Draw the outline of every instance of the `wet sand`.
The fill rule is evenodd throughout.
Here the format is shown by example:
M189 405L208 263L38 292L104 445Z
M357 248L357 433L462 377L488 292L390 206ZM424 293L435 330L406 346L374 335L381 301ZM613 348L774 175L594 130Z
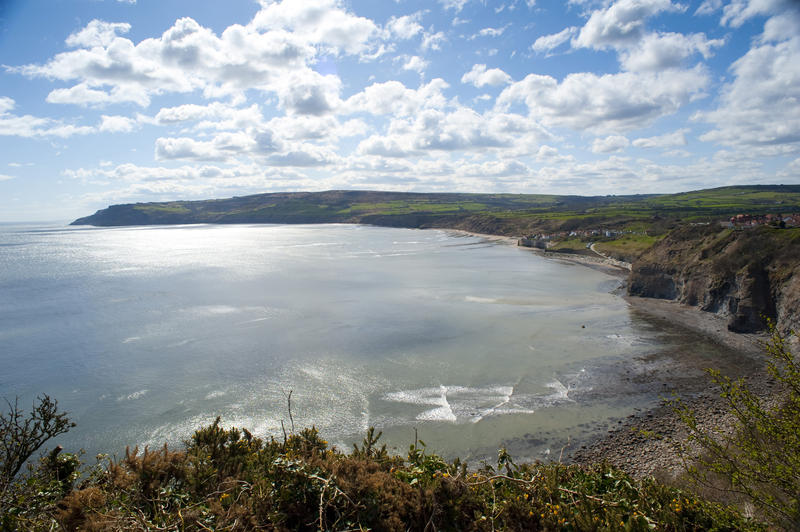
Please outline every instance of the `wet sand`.
M732 378L744 378L750 388L762 396L770 396L774 384L765 370L765 361L760 342L767 338L762 335L744 335L728 331L724 320L716 315L670 301L633 297L625 297L633 312L686 331L686 334L700 335L727 349L728 355L712 359L697 356L691 349L655 355L651 361L664 364L659 370L637 374L635 378L645 385L663 389L665 398L680 397L696 414L701 426L726 429L731 426L732 420L705 370L711 367ZM638 477L654 475L664 478L673 478L681 474L684 468L677 446L686 440L687 433L683 424L669 406L663 403L655 407L643 410L620 421L604 435L582 444L570 452L567 461L587 464L605 460ZM645 436L644 432L658 436Z

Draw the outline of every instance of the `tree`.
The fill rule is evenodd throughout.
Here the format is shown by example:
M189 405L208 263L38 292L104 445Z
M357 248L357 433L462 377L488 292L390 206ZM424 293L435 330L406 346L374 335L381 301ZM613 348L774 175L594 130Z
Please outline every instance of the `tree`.
M750 501L777 525L793 530L800 529L800 361L792 352L785 339L770 325L770 340L763 345L768 358L767 369L779 386L771 398L763 398L749 388L742 379L733 380L709 369L712 380L721 390L720 396L735 421L734 430L710 429L701 426L694 412L678 399L671 404L689 429L688 445L683 448L689 460L688 474L696 481L705 486L743 496Z
M8 413L0 413L0 494L5 491L30 457L50 439L66 432L76 425L68 419L66 412L59 412L57 401L46 395L37 397L38 403L34 403L31 411L27 416L19 406L19 398L15 398L14 403L6 400L9 409Z

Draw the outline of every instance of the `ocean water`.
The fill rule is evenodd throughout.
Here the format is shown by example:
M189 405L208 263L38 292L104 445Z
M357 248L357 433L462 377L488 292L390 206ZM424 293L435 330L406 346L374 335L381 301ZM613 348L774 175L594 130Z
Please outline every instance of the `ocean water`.
M584 266L542 258L525 249L444 231L395 229L350 225L206 225L106 228L0 225L0 396L30 404L39 392L54 397L79 425L58 441L68 449L121 454L126 445L178 444L197 428L221 416L223 425L245 427L260 436L281 436L281 420L289 430L288 392L296 428L315 425L331 443L346 447L359 440L370 425L384 431L384 441L400 453L419 436L434 452L476 460L494 455L503 444L525 459L544 458L568 440L577 442L631 411L659 400L654 390L637 389L621 394L616 389L630 360L673 347L677 337L632 314L625 301L612 293L620 279Z

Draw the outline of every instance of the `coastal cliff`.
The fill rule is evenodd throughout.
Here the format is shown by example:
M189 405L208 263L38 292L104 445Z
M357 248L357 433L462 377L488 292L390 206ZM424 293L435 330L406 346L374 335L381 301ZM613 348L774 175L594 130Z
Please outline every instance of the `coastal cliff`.
M744 333L764 331L767 318L773 321L780 331L800 330L800 229L783 229L767 226L740 230L722 229L717 225L688 225L674 230L642 255L633 263L628 285L629 295L673 300L726 317L728 330Z

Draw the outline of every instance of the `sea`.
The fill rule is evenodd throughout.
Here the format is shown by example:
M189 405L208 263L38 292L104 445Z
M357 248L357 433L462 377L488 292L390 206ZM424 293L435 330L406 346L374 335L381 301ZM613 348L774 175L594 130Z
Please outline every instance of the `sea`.
M614 426L621 418L660 402L662 390L631 380L631 368L656 372L660 354L680 349L686 337L633 311L620 294L621 276L567 261L550 259L514 245L442 230L413 230L354 225L196 225L99 228L49 224L0 225L0 397L28 409L38 395L49 394L78 426L56 440L68 451L123 456L126 446L180 446L195 430L219 418L225 427L243 427L263 438L283 438L283 432L315 426L332 445L346 449L361 441L369 427L376 427L390 451L403 454L414 441L446 457L489 462L503 446L520 460L552 459ZM693 338L691 349L715 349Z

